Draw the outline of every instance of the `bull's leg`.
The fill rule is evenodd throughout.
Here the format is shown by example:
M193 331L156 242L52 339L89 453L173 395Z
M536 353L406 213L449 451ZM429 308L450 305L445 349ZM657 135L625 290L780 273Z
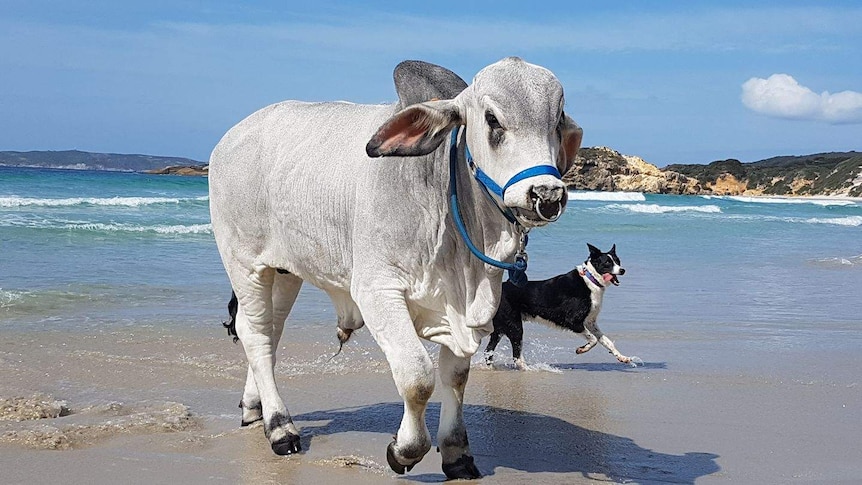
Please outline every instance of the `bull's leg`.
M281 455L295 453L301 451L299 434L278 392L274 375L275 353L284 319L276 326L273 309L274 296L281 301L287 291L279 285L278 289L274 289L274 270L269 268L249 276L235 288L240 302L236 326L238 335L245 351L255 386L246 385L249 400L253 400L255 396L254 387L260 401L265 433L274 452ZM249 408L255 407L249 402ZM276 327L279 331L277 337Z
M356 295L357 302L370 332L386 356L397 389L404 402L404 412L401 423L395 438L387 447L387 461L394 472L401 474L412 469L431 448L431 438L425 422L425 414L427 403L433 393L435 382L434 367L429 355L419 338L409 315L403 293L398 290L378 290ZM359 287L374 287L370 285L355 285Z
M463 402L464 390L468 379L470 364L470 357L456 357L448 347L441 346L439 356L439 371L443 392L439 425L437 438L439 450L442 456L442 468L448 479L471 479L480 478L481 474L474 463L473 457L470 451L466 429L463 419Z
M276 360L276 353L280 339L283 333L284 323L292 308L302 284L302 280L294 275L277 273L274 278L272 294L273 308L273 329L272 333L273 349L273 367ZM240 406L242 410L242 417L241 426L246 426L263 419L263 412L260 397L251 366L249 364L246 382Z

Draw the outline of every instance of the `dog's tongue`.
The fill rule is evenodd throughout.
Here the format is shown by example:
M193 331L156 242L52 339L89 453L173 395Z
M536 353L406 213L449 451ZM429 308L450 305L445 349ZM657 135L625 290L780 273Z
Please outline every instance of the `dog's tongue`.
M615 275L609 273L605 273L604 275L603 273L603 279L605 283L605 284L610 283L614 284L615 286L619 286L619 282Z

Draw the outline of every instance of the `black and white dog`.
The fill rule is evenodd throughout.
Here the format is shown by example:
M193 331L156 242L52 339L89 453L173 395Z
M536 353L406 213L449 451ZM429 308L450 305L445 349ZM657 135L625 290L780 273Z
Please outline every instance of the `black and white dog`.
M615 245L606 253L587 243L590 254L587 260L570 272L547 280L527 282L526 287L520 289L508 282L503 283L501 301L493 321L494 329L485 352L486 363L491 365L494 350L504 334L511 342L515 365L520 369L526 368L522 356L523 320L530 320L579 333L587 339L587 343L575 350L579 354L585 353L600 343L621 362L634 366L643 362L636 357L628 357L621 354L610 339L601 332L596 323L602 304L605 289L609 284L620 285L617 276L625 274L615 250Z

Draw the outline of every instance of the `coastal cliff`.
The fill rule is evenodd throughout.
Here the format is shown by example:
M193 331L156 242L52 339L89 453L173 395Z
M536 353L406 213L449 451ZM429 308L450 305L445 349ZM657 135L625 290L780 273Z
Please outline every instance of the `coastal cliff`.
M636 156L628 156L606 147L587 147L581 149L573 167L564 175L563 180L569 188L580 190L627 191L668 194L705 194L705 189L698 180L672 171L664 171Z
M635 156L623 155L608 147L589 147L581 149L574 165L562 178L571 189L614 191L633 191L649 193L702 195L728 195L827 196L862 197L862 152L835 152L801 156L776 157L756 162L744 163L737 160L716 161L709 164L670 165L661 169Z

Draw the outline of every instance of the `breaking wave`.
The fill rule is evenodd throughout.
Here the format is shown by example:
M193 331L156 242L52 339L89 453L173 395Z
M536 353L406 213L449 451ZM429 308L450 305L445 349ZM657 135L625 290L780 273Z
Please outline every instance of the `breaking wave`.
M13 306L22 301L27 294L26 292L17 292L8 290L4 290L0 287L0 308L5 308Z
M5 217L0 220L0 227L20 227L34 229L44 229L117 233L150 233L166 235L205 234L212 234L212 227L210 223L184 225L180 224L164 225L139 225L124 223L104 223L80 221L57 220L38 218Z
M32 198L11 196L13 197L0 197L0 207L6 208L25 207L66 207L87 205L102 206L136 207L159 204L179 204L189 202L204 202L209 200L208 196L189 198L157 197L116 197L100 198L82 197L57 199L47 198Z
M627 210L639 213L658 214L687 212L710 213L722 213L721 208L715 205L691 206L668 206L656 204L613 204L608 206L610 208Z
M826 268L854 268L862 267L862 255L859 255L851 257L834 257L811 260L812 264Z
M811 204L825 207L830 206L856 206L860 204L852 200L843 199L809 198L770 197L730 196L715 196L705 195L701 198L710 199L720 199L729 200L746 203L773 204Z
M85 223L79 224L68 224L58 228L65 229L104 232L124 232L169 234L212 234L212 224L176 225L166 225L138 226L125 224Z
M827 218L814 218L802 219L803 222L814 224L827 224L844 226L855 227L862 226L862 216L847 216L849 217Z
M645 201L646 199L644 194L639 192L613 192L591 191L569 191L568 196L569 200L583 200L606 201Z

